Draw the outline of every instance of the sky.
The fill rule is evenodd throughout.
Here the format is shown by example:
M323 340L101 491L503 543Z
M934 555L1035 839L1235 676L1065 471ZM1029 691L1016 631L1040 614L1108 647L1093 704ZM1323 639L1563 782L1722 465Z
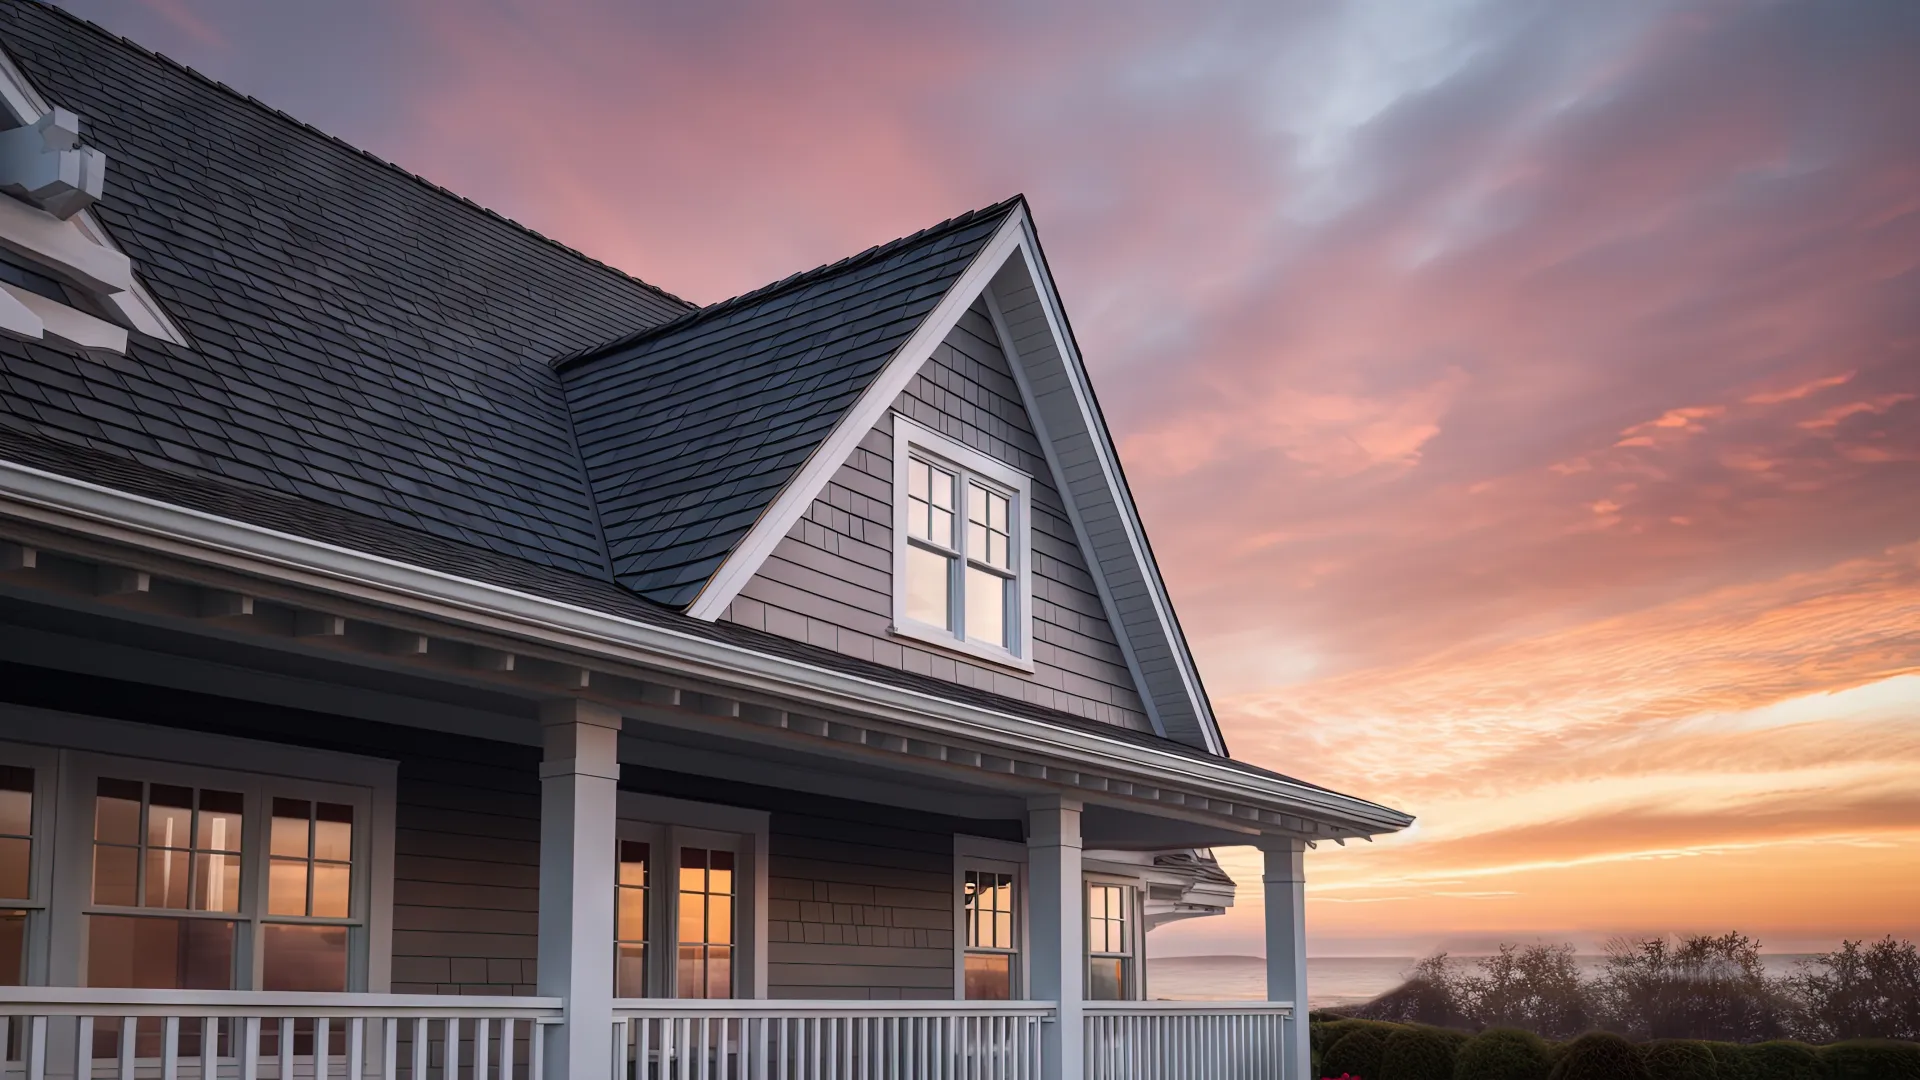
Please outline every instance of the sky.
M1830 947L1843 937L1920 936L1920 4L1886 2L1546 4L1517 0L1167 4L639 3L585 0L339 0L320 6L220 0L70 0L67 7L564 242L697 303L721 299L1016 193L1025 192L1161 564L1234 755L1418 814L1406 834L1308 853L1309 947L1315 955L1409 955L1545 939L1591 948L1616 935L1744 930L1783 952ZM1243 885L1233 913L1156 931L1156 954L1260 952L1257 858L1231 849L1221 856Z

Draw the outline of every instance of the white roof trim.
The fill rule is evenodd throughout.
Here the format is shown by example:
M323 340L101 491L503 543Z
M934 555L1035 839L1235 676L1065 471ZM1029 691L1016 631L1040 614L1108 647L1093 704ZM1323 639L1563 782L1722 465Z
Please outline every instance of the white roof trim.
M134 273L129 273L125 289L102 294L97 298L133 330L176 345L189 345L187 338ZM25 125L35 123L52 107L14 63L4 49L0 49L0 103ZM66 220L88 241L126 259L92 209L81 210Z
M710 622L718 619L804 514L859 443L880 420L987 284L991 276L1021 242L1023 211L1012 212L950 289L780 492L687 608L688 615Z
M1082 361L1065 330L1065 318L1025 207L1017 207L920 326L785 487L686 610L693 618L716 621L814 502L860 442L873 429L978 297L986 297L998 336L1075 529L1109 620L1156 733L1224 755L1225 745L1174 616L1165 586L1151 558L1137 511L1120 476L1117 454L1096 408ZM1114 521L1107 544L1098 544L1087 525L1095 510L1105 510ZM1020 305L1020 334L1009 328L1001 300L1034 298ZM1141 586L1120 596L1109 578L1115 572L1133 577ZM1066 466L1078 462L1078 477Z
M393 609L538 641L615 661L634 662L713 682L742 685L948 735L1055 755L1087 769L1117 768L1198 787L1239 807L1293 815L1338 826L1354 835L1392 832L1412 824L1411 816L1378 804L1276 776L1248 772L1216 759L1189 756L1082 729L1061 727L747 648L182 507L0 459L0 515ZM1279 832L1245 820L1247 831Z

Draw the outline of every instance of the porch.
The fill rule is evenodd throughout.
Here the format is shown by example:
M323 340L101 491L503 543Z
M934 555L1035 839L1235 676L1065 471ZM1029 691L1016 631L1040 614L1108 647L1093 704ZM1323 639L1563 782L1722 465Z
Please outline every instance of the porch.
M478 1080L736 1077L1280 1078L1302 1077L1300 851L1309 835L1339 836L1338 827L1279 810L1232 764L1157 752L1146 741L1026 723L999 732L936 700L785 694L750 665L644 666L317 595L143 557L138 570L93 545L60 547L15 545L0 579L0 745L9 766L30 771L28 894L0 901L22 929L19 986L0 986L4 1078ZM1271 1002L1154 1002L1144 981L1149 895L1180 884L1152 853L1230 843L1267 844ZM214 900L185 869L183 900L150 900L151 877L128 879L138 898L104 903L93 879L103 778L145 785L142 822L155 822L157 784L194 792L195 813L231 813L234 843L180 843L191 865L231 865L232 894ZM126 989L103 984L88 945L89 919L137 918L232 924L235 944L212 965L226 982ZM351 820L351 852L326 859L308 832L305 909L276 914L273 833L290 799L308 829ZM325 963L325 993L275 959L272 926L337 927L348 952ZM1089 899L1099 887L1125 899L1101 914L1117 937L1091 949ZM353 882L337 911L316 907L322 862ZM732 874L727 884L684 885L688 851L706 852L703 872ZM708 905L706 930L686 929L682 916L691 895ZM1211 910L1197 892L1155 918ZM174 846L146 837L143 858ZM231 794L231 812L198 797Z

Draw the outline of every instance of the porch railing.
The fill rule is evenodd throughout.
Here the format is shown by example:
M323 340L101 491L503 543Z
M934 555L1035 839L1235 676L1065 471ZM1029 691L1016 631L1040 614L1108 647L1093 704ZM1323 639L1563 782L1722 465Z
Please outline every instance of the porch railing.
M0 986L0 1080L461 1080L540 1080L545 1027L562 1019L561 1001L554 998L151 990Z
M914 1001L711 1001L626 999L616 1003L614 1027L615 1080L951 1080L1037 1080L1041 1071L1040 1024L1051 1021L1056 1007L1046 1002Z
M1130 1001L1126 1002L1087 1002L1084 1007L1086 1080L1310 1080L1285 1071L1287 1029L1295 1016L1291 1004L1265 1001L1227 1002Z

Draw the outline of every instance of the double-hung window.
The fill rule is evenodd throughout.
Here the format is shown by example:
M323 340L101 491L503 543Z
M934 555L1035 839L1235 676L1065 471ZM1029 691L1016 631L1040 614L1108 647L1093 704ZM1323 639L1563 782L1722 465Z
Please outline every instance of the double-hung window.
M1136 998L1135 889L1127 885L1091 881L1086 888L1088 972L1086 995L1089 1000L1104 1001L1130 1000Z
M1001 663L1030 668L1031 556L1028 545L1031 479L1004 464L897 416L895 420L895 632Z
M29 983L29 948L33 923L37 923L45 906L43 884L36 879L43 840L36 832L36 823L47 818L40 795L45 768L27 764L0 765L0 986ZM27 756L22 753L8 753L15 761ZM4 746L9 751L24 749Z
M764 914L758 911L754 889L766 847L767 814L622 792L616 856L615 995L624 998L726 999L753 996L755 953L763 953Z

